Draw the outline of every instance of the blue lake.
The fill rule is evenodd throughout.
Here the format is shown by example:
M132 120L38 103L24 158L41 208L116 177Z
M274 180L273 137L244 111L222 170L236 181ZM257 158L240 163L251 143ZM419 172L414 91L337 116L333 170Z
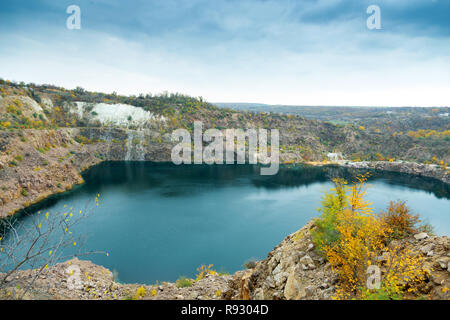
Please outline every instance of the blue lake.
M137 282L151 284L157 281L174 281L181 275L193 277L199 264L214 264L214 269L231 273L243 268L243 263L251 258L262 259L286 236L302 227L307 221L316 216L323 192L331 187L330 176L340 175L350 180L355 173L346 169L333 167L282 167L276 176L259 176L259 167L247 165L223 165L219 166L158 164L149 162L105 162L88 170L84 175L86 183L67 193L53 197L27 210L20 218L24 224L30 223L37 211L61 212L72 206L75 213L100 194L99 206L90 212L89 216L78 225L73 232L87 235L84 250L103 250L109 252L109 256L102 254L83 257L118 272L119 281L131 283ZM368 199L374 202L375 212L386 208L390 200L403 200L427 222L433 225L437 235L450 234L450 187L436 180L391 173L374 173L369 182Z

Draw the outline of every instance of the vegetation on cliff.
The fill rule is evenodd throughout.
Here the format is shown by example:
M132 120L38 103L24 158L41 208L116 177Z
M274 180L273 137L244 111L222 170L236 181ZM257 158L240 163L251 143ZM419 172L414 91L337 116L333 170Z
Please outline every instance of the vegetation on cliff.
M425 279L429 271L423 268L422 258L407 251L400 251L394 242L424 231L430 232L430 227L426 225L418 226L420 221L418 215L412 215L404 202L391 202L387 210L378 214L374 214L370 202L365 200L366 190L366 175L360 175L350 188L344 179L334 179L335 187L329 192L325 193L320 210L323 214L315 223L317 227L312 234L313 240L318 250L324 255L339 278L339 283L335 297L341 299L357 298L378 299L400 299L407 295L417 294L417 285ZM367 270L372 270L380 275L379 283L376 288L368 286L372 274Z

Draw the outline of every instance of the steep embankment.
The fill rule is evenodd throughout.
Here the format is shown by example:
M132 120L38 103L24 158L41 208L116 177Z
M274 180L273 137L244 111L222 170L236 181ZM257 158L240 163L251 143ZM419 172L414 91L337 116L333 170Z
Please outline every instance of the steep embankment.
M329 263L316 252L312 241L311 232L314 228L314 220L310 222L298 231L288 236L268 254L267 258L257 263L254 269L244 272L236 273L229 285L230 289L223 295L226 299L298 299L319 300L332 298L339 280L333 272ZM396 246L400 248L399 254L410 250L412 254L424 257L423 266L429 272L428 276L418 285L420 294L429 299L450 299L450 238L446 236L440 237L432 236L422 233L399 241L391 242L390 247ZM387 271L382 268L382 276Z
M145 143L152 140L152 132L148 130L129 130L118 128L64 128L55 130L39 130L27 129L20 131L0 131L0 217L4 217L41 200L53 194L60 193L71 189L73 185L83 183L81 172L86 169L105 160L137 160L170 161L170 142L152 143Z

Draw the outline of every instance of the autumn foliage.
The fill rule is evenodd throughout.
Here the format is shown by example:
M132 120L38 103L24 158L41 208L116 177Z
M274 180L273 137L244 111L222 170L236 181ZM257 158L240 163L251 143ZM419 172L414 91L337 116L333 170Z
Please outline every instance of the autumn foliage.
M415 226L419 221L418 216L411 215L409 210L404 202L391 202L387 211L380 214L373 214L372 202L365 200L367 175L359 175L351 186L347 186L347 182L342 179L334 179L335 186L329 193L325 193L320 210L322 214L316 222L316 228L313 232L313 240L320 251L327 259L339 280L335 298L340 299L350 299L354 298L365 299L400 299L405 292L413 292L414 283L426 276L421 266L421 259L408 252L401 252L397 247L389 246L392 240L402 238L416 231ZM369 276L368 272L369 266L376 266L380 271L380 285L375 289L367 287Z

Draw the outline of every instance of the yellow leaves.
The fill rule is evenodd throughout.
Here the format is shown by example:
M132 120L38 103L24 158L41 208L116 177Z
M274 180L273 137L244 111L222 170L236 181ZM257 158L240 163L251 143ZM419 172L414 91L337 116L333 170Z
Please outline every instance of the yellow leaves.
M217 273L216 271L212 269L213 265L211 264L207 266L206 265L202 265L196 270L199 272L196 277L196 281L203 279L207 274L212 275L216 275Z
M140 286L136 291L134 298L136 300L145 296L146 294L146 289L142 286Z
M77 242L73 242L73 245L76 246L77 244Z
M153 296L156 296L157 294L157 292L154 288L151 292L152 297Z
M421 130L414 131L410 131L409 130L408 135L415 138L427 138L434 137L443 139L446 137L450 136L450 130L439 131L426 129L419 129Z
M49 212L46 212L45 215L45 216L47 220L49 216Z
M367 268L378 263L378 258L382 253L383 259L387 258L389 267L382 280L384 293L388 296L397 298L401 296L401 292L407 286L411 287L413 282L424 277L425 272L421 267L421 260L407 251L399 252L398 248L389 249L386 245L386 240L393 232L392 224L382 217L373 214L372 203L364 199L366 192L365 182L368 174L357 177L355 183L349 188L343 182L335 181L334 194L326 194L321 208L322 214L321 223L315 225L319 228L326 226L328 232L334 230L324 223L330 223L339 235L326 245L322 245L322 249L332 269L340 279L340 284L336 291L336 299L347 299L357 297L368 297L373 293L365 289L367 278ZM399 205L398 207L394 207L391 211L407 212L403 206Z
M7 127L11 126L11 122L7 121L3 121L5 122L1 122L1 126L5 128L9 128Z

